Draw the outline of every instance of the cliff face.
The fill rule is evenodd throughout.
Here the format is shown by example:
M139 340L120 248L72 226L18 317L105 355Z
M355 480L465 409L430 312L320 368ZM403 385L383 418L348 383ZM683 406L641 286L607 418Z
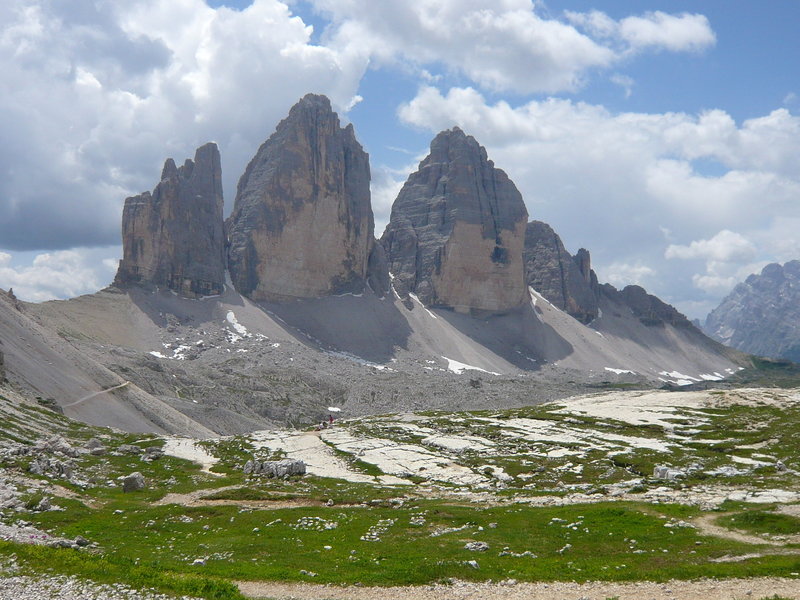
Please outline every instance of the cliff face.
M122 223L123 256L115 279L115 285L122 287L132 284L150 284L167 287L184 296L191 297L220 294L223 290L225 278L225 246L220 156L216 144L210 143L197 149L194 160L188 160L178 169L171 158L165 162L160 181L154 190L125 200Z
M643 288L637 285L630 285L620 290L609 284L603 284L599 287L600 293L614 301L620 302L627 306L643 325L654 327L662 327L666 325L690 329L697 329L688 318L672 306L664 302L657 297L649 293Z
M527 217L527 212L521 196L511 180L488 159L484 148L458 128L439 133L431 144L430 154L420 164L418 170L410 175L393 205L390 222L381 240L386 251L395 289L402 297L414 292L425 305L451 307L461 312L480 311L502 313L521 306L527 299L522 255Z
M794 260L783 264L769 264L757 275L751 275L742 283L738 284L728 296L708 315L704 328L708 334L725 344L755 355L787 359L800 363L800 261Z
M527 283L553 304L585 324L598 316L598 288L597 279L591 268L590 253L586 250L581 248L574 257L568 253L557 233L547 224L540 221L532 221L527 224L524 253Z
M232 281L239 292L255 300L283 300L362 292L368 279L380 288L380 274L371 272L369 267L380 270L382 264L380 255L373 255L374 223L370 200L370 174L368 156L356 139L352 125L342 128L326 97L309 94L294 106L269 139L262 145L239 181L234 210L227 223L230 245L228 257Z

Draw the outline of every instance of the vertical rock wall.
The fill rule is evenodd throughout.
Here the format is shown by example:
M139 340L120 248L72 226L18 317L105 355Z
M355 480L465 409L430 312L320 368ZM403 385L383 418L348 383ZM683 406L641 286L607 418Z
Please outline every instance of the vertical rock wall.
M521 306L527 299L522 256L527 214L521 195L505 173L488 160L486 152L475 139L457 128L439 133L431 143L431 152L420 164L418 170L410 175L393 205L390 223L381 240L386 251L395 289L402 297L414 292L425 305L450 307L462 312L480 311L503 313Z
M370 275L369 266L374 244L374 223L370 200L370 174L368 156L356 139L352 125L343 128L327 97L309 94L294 106L269 139L262 145L239 181L234 210L227 223L230 245L228 257L232 281L239 292L255 300L286 300L362 291ZM379 270L382 257L372 256L373 267ZM377 273L371 278L378 286L380 277Z
M194 161L188 160L178 169L171 158L165 162L160 181L153 191L126 199L122 219L123 256L115 280L115 285L148 284L164 286L188 297L219 294L224 290L225 272L225 241L223 221L223 203L220 156L216 144L210 143L197 149Z

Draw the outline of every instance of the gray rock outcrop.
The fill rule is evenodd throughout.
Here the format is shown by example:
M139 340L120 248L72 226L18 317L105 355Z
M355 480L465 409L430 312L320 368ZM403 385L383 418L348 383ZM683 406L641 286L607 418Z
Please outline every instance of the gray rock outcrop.
M381 240L386 251L395 289L402 298L415 293L425 305L449 307L461 312L504 313L521 306L527 299L522 253L528 212L519 192L508 176L488 159L486 151L475 139L456 127L438 134L431 144L430 154L420 163L418 170L410 175L393 204L390 222Z
M662 327L666 325L693 330L700 333L687 317L672 306L664 302L657 297L649 293L643 288L637 285L630 285L620 290L609 284L603 284L599 287L600 293L613 301L620 302L630 308L633 314L642 324L652 327Z
M122 478L122 486L123 492L130 492L144 489L145 485L145 479L141 472L134 472Z
M266 461L250 460L245 463L243 470L244 474L263 475L274 478L283 478L296 475L302 475L306 473L306 465L302 460L286 458L278 461Z
M186 297L222 294L225 278L225 245L220 157L216 144L210 143L197 149L194 161L187 159L179 169L171 158L165 162L160 181L154 190L125 200L122 223L123 256L115 280L115 285L122 287L132 284L149 284L166 287Z
M342 127L326 96L309 94L298 102L250 162L240 180L233 211L227 223L230 246L228 255L231 278L238 292L254 300L277 301L361 292L370 276L369 266L380 268L380 256L372 256L374 245L374 223L370 200L370 173L368 156L356 139L352 124Z
M540 221L532 221L527 224L525 239L524 257L527 283L555 306L563 310L583 323L588 323L598 316L598 285L596 276L591 267L590 253L582 247L575 256L570 255L565 248L560 237L548 224Z
M800 362L800 261L794 260L781 265L774 262L763 268L760 274L751 275L743 282L737 285L707 317L704 329L710 336L727 345L752 354Z

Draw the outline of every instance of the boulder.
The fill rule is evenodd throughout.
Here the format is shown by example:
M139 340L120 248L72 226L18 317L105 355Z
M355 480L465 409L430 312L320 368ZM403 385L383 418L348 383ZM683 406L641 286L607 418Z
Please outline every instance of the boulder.
M135 455L142 454L143 450L140 446L132 444L122 444L117 449L119 453L126 454L130 454Z
M269 139L261 146L240 179L233 211L226 224L230 243L228 256L231 279L240 293L256 301L278 301L362 292L369 277L371 256L373 269L381 269L380 255L372 252L375 244L373 215L370 200L370 173L368 156L356 139L352 124L342 127L326 96L308 94L296 104ZM381 274L374 272L373 279L378 282Z
M122 478L122 486L123 492L128 492L137 491L145 488L145 477L139 472L134 472Z
M274 478L284 478L296 475L302 475L306 473L306 465L302 460L286 458L278 461L265 461L249 460L244 466L243 470L245 474L264 475Z
M73 466L67 462L63 462L59 460L40 455L33 459L28 468L29 472L33 474L48 477L56 477L60 478L71 479L73 475Z
M71 446L62 436L54 436L45 440L39 440L34 448L35 451L61 455L74 458L80 455L79 450Z
M555 306L563 310L583 323L588 323L598 316L598 285L596 276L591 267L591 260L589 252L581 248L575 256L570 255L565 248L560 237L549 225L540 221L531 221L526 228L524 255L527 284L533 288Z
M223 293L225 278L225 245L220 157L216 144L210 143L197 149L194 161L187 159L179 169L171 158L165 162L160 181L154 190L125 200L122 223L123 256L115 279L115 286L123 287L133 284L149 284L168 288L183 296L190 298Z
M414 294L426 305L452 308L459 312L504 313L521 306L528 298L524 274L523 253L527 213L522 197L507 175L488 159L486 151L475 139L456 127L438 134L431 143L430 153L420 164L418 170L410 175L393 204L390 222L381 240L386 252L395 290L402 298Z

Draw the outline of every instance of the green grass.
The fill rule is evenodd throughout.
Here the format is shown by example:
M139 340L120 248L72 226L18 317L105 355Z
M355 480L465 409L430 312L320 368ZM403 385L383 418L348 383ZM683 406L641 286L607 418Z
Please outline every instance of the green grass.
M76 503L63 513L44 513L30 516L40 526L73 537L79 534L99 544L105 555L128 564L148 564L158 571L174 575L198 573L221 579L305 581L302 569L318 573L314 583L381 585L425 584L452 577L473 580L513 578L526 581L586 580L665 580L674 578L787 575L800 569L798 557L772 556L735 563L708 563L711 557L752 552L754 546L700 536L691 528L664 528L666 518L688 519L698 510L676 505L651 506L633 503L602 503L593 505L541 508L514 505L494 507L461 506L435 500L408 501L401 507L307 507L272 510L244 510L231 505L188 508L176 505L150 506L131 495L96 511ZM465 542L483 540L491 546L489 552L477 553L464 550ZM376 541L361 539L376 527L381 530ZM206 565L200 568L191 565L195 558L206 558ZM466 567L464 562L477 559L480 569ZM530 550L537 558L519 555ZM458 529L441 535L431 534Z
M75 576L104 584L123 583L135 589L152 589L162 593L177 596L190 596L212 600L245 600L243 596L234 584L201 574L171 572L163 570L163 565L156 562L136 561L128 557L112 554L98 555L66 549L56 549L40 546L23 545L0 541L0 557L9 558L13 557L21 569L21 574L40 574L44 573Z
M795 535L800 534L800 519L793 516L758 510L749 510L736 514L722 517L718 520L719 524L731 528L759 534L764 533L774 535Z

